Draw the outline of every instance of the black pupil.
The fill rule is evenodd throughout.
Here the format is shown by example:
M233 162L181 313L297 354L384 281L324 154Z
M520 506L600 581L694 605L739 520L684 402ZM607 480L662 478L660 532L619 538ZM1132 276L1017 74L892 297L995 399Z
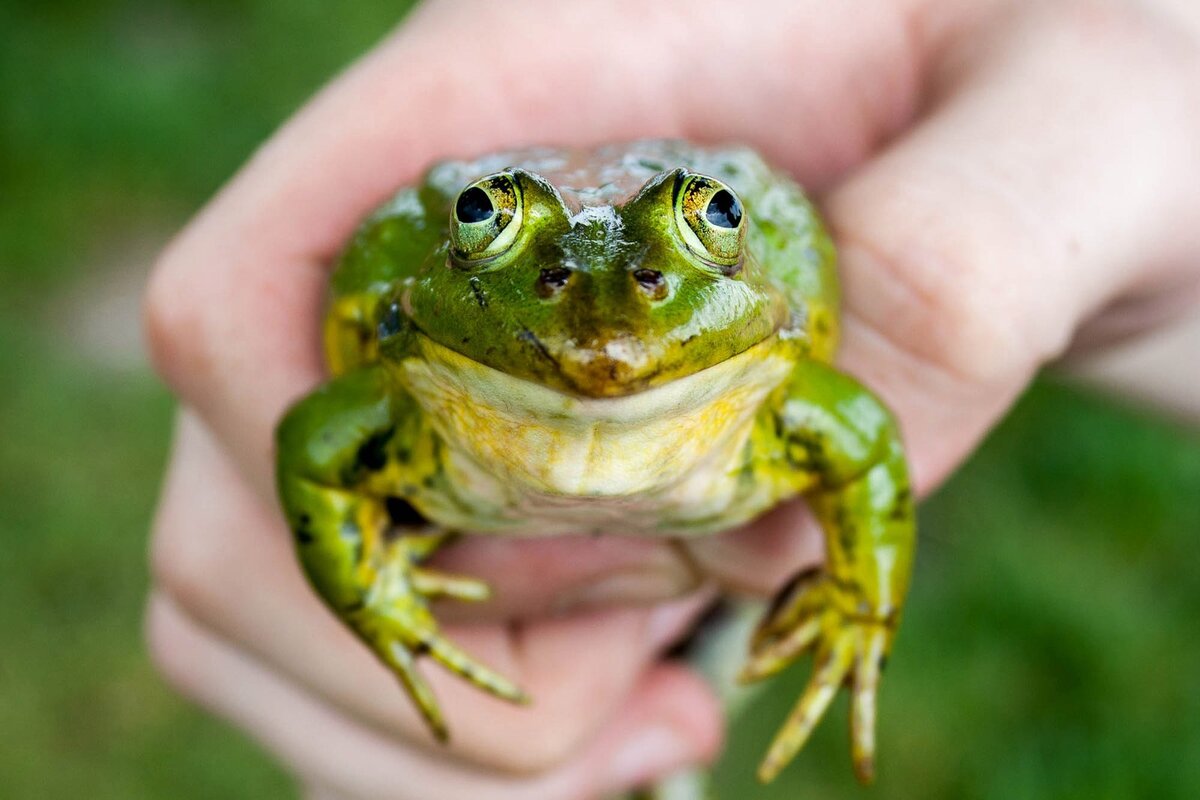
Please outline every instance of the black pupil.
M705 214L709 222L718 227L733 229L738 227L742 218L742 211L739 201L731 192L721 189L714 194L708 203Z
M492 217L494 210L492 203L487 193L479 187L475 186L467 189L460 194L456 204L456 216L462 223L474 223L484 221Z

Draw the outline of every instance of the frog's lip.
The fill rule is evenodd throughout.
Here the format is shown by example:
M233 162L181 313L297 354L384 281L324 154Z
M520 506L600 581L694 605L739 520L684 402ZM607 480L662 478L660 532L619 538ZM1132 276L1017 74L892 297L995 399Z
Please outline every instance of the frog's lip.
M680 368L682 364L664 364L661 358L639 365L641 369L620 374L620 366L631 354L621 351L633 346L634 339L617 337L605 345L606 358L595 359L596 347L578 350L582 354L565 370L562 353L556 355L532 331L525 329L519 336L533 347L550 369L511 371L502 369L477 359L448 344L440 341L414 325L418 339L451 352L484 370L534 384L570 397L597 401L615 400L648 391L662 384L707 372L779 335L782 327L777 325L762 337L719 360L696 369Z

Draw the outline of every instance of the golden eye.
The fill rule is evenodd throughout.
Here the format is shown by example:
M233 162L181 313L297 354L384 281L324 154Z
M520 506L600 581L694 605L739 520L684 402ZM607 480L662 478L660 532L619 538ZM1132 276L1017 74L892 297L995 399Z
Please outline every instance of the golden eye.
M734 274L741 262L741 251L745 233L744 215L741 203L734 191L715 178L694 174L682 174L679 179L675 203L676 220L682 236L690 249L702 258L722 267L726 274Z
M497 173L481 179L465 188L458 196L451 214L450 235L453 256L463 261L479 261L502 253L514 242L523 218L520 186L510 173Z

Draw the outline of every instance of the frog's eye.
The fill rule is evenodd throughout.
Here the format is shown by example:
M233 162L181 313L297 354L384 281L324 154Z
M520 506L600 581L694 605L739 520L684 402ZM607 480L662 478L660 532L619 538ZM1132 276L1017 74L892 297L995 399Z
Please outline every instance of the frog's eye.
M450 234L453 255L463 261L479 261L502 253L514 242L521 225L523 216L521 190L513 175L506 173L497 173L481 179L463 189L458 196L451 211Z
M675 214L680 233L690 249L702 258L721 267L726 274L736 273L741 261L741 251L745 233L744 213L739 199L732 189L716 179L702 175L682 173L678 180L675 196Z

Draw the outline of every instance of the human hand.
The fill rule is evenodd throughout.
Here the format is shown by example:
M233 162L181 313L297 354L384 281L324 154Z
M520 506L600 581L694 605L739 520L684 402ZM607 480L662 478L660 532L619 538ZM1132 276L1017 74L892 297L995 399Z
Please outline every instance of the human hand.
M644 541L468 542L447 555L453 569L489 579L497 600L483 609L454 609L469 623L450 636L522 683L539 701L535 709L508 710L452 681L434 681L457 738L449 752L423 751L424 732L387 674L321 606L302 581L271 490L272 430L284 408L322 379L317 326L329 263L359 218L433 159L540 142L583 144L648 136L747 142L818 190L840 246L845 299L842 365L886 398L901 419L919 491L936 486L1006 409L1037 368L1075 344L1092 344L1147 329L1196 296L1200 230L1197 14L1182 3L903 2L850 8L804 3L763 3L751 15L724 5L508 3L432 3L295 117L163 255L149 294L148 323L156 363L187 405L156 531L151 633L158 662L182 689L254 732L320 791L351 797L590 797L710 756L718 741L718 713L704 688L680 669L655 663L660 649L687 626L701 600L684 600L653 611L648 604L693 593L709 579L766 592L821 553L798 505L779 510L750 530L692 544L686 557L665 544ZM644 604L512 627L500 623L565 608Z

